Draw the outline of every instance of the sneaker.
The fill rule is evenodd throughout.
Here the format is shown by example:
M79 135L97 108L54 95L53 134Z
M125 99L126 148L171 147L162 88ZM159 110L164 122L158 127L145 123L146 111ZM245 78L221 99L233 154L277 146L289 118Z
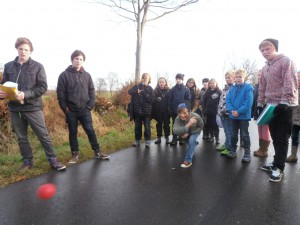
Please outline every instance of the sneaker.
M17 172L20 172L26 169L31 169L33 167L33 163L28 161L23 161L23 163L17 170Z
M140 146L140 140L135 140L132 145L133 147L137 147Z
M164 138L166 139L166 144L170 144L172 142L169 141L169 137L168 136Z
M269 179L269 181L274 182L280 182L283 176L283 172L279 169L278 168L274 168L274 170L272 170L272 173Z
M242 159L242 163L243 162L247 163L251 161L251 155L249 154L245 155L247 154L245 154Z
M216 150L221 151L226 150L227 149L225 145L220 146L216 147Z
M234 152L230 151L226 156L229 158L233 159L237 157L237 156L236 152Z
M220 152L222 153L219 154L226 156L230 153L230 150L228 149L226 149Z
M98 159L109 159L110 156L108 154L102 153L99 151L95 151L95 158Z
M66 168L66 166L59 162L56 157L54 158L49 159L49 162L52 169L55 170L59 171L67 169Z
M184 161L181 165L182 168L189 168L192 164L192 162L190 162Z
M67 162L70 164L74 164L78 162L79 160L79 152L78 151L74 151L73 153L72 151L72 158Z
M262 166L261 167L260 169L268 172L272 172L274 168L274 167L273 163L269 163L271 164L267 164Z
M150 141L145 141L145 146L146 148L150 148Z

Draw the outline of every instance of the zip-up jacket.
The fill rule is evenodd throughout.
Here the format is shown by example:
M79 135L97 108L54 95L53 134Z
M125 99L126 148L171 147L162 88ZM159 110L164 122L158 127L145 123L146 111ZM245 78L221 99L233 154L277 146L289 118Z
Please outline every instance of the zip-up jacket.
M141 82L130 89L128 92L132 97L131 98L131 107L133 107L133 116L151 117L152 115L152 103L153 91L152 87L148 85L143 85ZM138 89L142 90L139 95L138 93Z
M290 106L298 106L298 94L297 71L295 65L288 57L282 54L280 54L275 57L275 59L270 62L267 61L265 66L263 67L259 83L259 94L257 102L260 107L266 103L271 104L286 104Z
M226 96L226 106L229 112L229 116L231 119L242 120L251 120L251 115L253 100L253 86L250 84L244 83L240 85L233 85L229 90ZM233 111L233 110L238 112L239 116L238 117L234 117L231 112Z
M20 111L18 112L27 111L36 111L42 109L42 100L41 96L47 91L47 80L45 71L43 65L35 61L30 58L27 62L22 64L18 63L18 57L16 57L15 60L5 64L2 83L3 85L7 81L15 82L18 83L18 90L24 92L24 104L22 104L18 101L12 101L14 100L9 101L8 106L10 111Z
M78 71L70 65L65 71L61 73L58 79L57 90L57 96L60 107L65 113L67 108L71 111L82 111L86 109L90 110L94 108L95 104L95 91L93 82L90 74L85 71L83 67Z
M170 95L168 102L168 106L172 113L173 114L177 114L178 105L181 103L183 103L185 101L191 101L191 96L189 88L188 88L182 84L177 84L171 88Z

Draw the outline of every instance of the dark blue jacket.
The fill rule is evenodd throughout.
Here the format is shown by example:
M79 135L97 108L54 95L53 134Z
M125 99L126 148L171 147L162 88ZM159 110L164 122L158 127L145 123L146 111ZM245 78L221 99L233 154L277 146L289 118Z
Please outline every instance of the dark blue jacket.
M169 96L169 100L168 106L171 111L172 114L177 114L178 105L181 103L183 103L185 101L191 101L191 97L189 88L188 88L183 84L177 84L171 88Z

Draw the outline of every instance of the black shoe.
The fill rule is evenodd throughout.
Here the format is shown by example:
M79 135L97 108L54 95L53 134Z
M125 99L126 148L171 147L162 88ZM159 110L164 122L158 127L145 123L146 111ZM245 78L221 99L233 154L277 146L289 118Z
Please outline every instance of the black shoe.
M33 167L33 163L32 162L24 161L22 165L17 169L17 172L20 172L26 169L31 169Z
M280 182L283 176L283 172L279 169L278 168L274 168L272 171L272 173L269 179L269 181L274 182Z
M66 168L66 166L59 162L56 157L49 159L49 162L52 169L55 170L59 171L67 169Z
M218 138L216 138L216 145L219 145L220 143L220 139Z
M174 139L174 137L170 143L171 146L177 145L177 139Z
M268 172L272 172L274 168L274 167L273 163L269 163L271 164L267 164L263 166L262 165L260 169Z
M183 139L179 139L179 144L181 145L183 145L187 142Z
M95 158L98 159L109 159L110 156L108 154L102 153L99 151L95 151Z
M157 144L160 144L161 142L161 137L158 137L156 141L153 143Z

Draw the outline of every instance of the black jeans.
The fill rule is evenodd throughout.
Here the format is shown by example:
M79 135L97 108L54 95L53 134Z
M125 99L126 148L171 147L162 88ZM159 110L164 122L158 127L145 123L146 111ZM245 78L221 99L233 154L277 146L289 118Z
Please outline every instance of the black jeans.
M292 128L292 117L293 107L289 107L286 111L276 115L270 123L269 126L271 136L273 141L273 145L275 150L274 160L273 161L273 165L283 171L285 166L285 161L287 157L288 148L289 140L291 136Z
M79 151L78 141L77 137L78 131L78 120L81 123L84 130L88 137L88 138L93 150L96 151L100 150L100 146L98 143L97 139L92 123L92 118L91 113L87 108L86 110L78 112L67 112L66 114L66 118L68 126L69 132L69 139L71 150L72 151Z
M165 138L166 136L167 138L170 134L170 117L167 112L158 112L157 118L156 129L157 133L157 137L161 137L162 135L162 131L164 131Z
M145 141L150 141L151 137L151 131L150 122L151 118L149 117L140 116L136 116L134 117L135 127L135 140L139 140L140 141L142 137L142 126L144 123L144 129L145 127L144 134Z

